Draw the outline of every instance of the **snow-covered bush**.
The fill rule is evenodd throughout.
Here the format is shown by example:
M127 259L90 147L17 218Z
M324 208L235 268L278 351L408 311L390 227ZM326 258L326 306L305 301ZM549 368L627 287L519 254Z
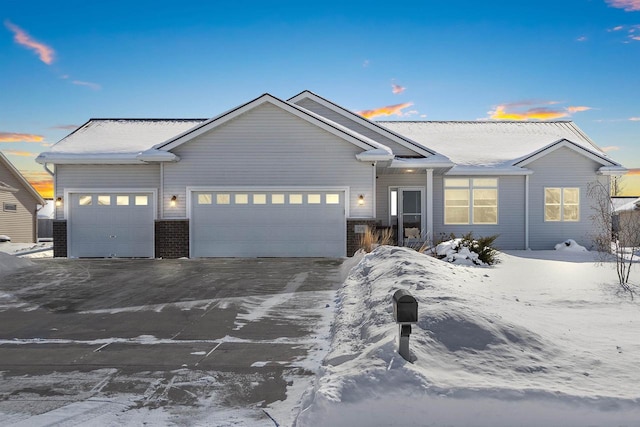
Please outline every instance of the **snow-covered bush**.
M578 244L575 240L571 239L568 239L564 241L555 245L555 250L559 251L582 252L586 252L588 251L585 247Z
M438 244L435 249L435 255L439 258L455 264L474 265L492 265L498 263L497 254L497 250L493 247L493 243L498 235L484 237L474 238L472 233L468 233L457 239L452 233L450 240Z

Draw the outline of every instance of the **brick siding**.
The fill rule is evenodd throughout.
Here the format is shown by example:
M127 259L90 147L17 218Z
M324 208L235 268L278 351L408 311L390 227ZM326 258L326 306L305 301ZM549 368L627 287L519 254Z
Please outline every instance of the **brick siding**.
M155 257L168 259L175 258L189 257L189 220L184 219L180 220L155 220Z
M53 240L53 257L67 257L67 220L53 220L52 226Z

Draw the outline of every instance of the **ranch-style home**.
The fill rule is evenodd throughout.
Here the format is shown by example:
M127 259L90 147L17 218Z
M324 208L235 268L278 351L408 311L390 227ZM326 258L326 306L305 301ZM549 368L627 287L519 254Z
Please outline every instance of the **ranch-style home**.
M37 241L37 216L38 208L46 204L40 195L11 162L0 151L0 235L9 237L12 242L28 243Z
M611 176L623 174L626 169L610 158L572 122L430 122L373 122L307 90L285 101L266 94L210 119L91 119L36 159L54 175L56 207L54 226L54 256L81 257L340 257L353 255L359 234L368 227L393 227L399 245L413 245L471 231L477 236L499 234L496 244L501 249L552 249L556 243L569 237L590 248L591 230L589 184L599 180L607 185Z

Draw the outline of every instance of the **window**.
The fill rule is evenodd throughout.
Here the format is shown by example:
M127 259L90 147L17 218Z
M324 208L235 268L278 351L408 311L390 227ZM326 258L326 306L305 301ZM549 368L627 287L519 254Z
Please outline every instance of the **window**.
M308 200L308 204L320 204L321 202L321 195L319 194L308 194L307 196Z
M266 194L254 194L253 197L253 204L256 205L261 205L266 204Z
M208 205L212 204L212 195L210 194L198 194L198 204L201 205Z
M148 204L148 196L144 195L139 195L135 196L135 205L138 206L147 206Z
M4 202L3 205L3 210L7 212L17 212L17 204L12 203L8 203Z
M393 189L391 190L390 191L390 214L393 218L393 216L397 216L398 200L398 191L397 189Z
M289 197L289 204L302 204L303 202L302 194L290 194Z
M88 206L92 205L92 196L90 195L83 195L79 196L79 205L82 206Z
M129 204L129 196L125 195L120 195L116 196L116 205L121 206L128 206Z
M545 210L544 208L545 221L550 222L575 222L579 221L579 188L545 188Z
M284 194L272 194L271 196L271 200L272 204L284 204L285 200L285 198Z
M112 204L111 203L111 196L109 195L99 195L98 198L98 205L104 205L104 206Z
M248 195L246 194L235 194L235 204L248 204Z
M228 194L217 194L216 197L216 203L219 205L225 205L230 204L230 195Z
M326 204L339 204L340 202L340 195L338 194L326 194Z
M445 210L444 214L445 218L445 224L497 224L498 210L497 192L498 178L447 178L445 181L444 198Z

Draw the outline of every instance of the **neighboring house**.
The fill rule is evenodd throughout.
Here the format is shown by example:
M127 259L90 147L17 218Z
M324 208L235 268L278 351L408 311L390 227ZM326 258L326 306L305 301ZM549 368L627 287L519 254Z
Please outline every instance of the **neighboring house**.
M616 197L611 197L611 201L613 209L612 226L613 236L618 238L624 247L632 245L636 246L640 245L640 235L636 234L640 231L640 198L633 196L622 197L621 195Z
M37 242L37 222L36 218L38 205L45 205L44 200L4 155L0 151L0 235L10 236L12 242Z
M38 210L37 218L38 226L38 240L51 240L53 237L53 221L55 214L55 204L53 200L45 200L45 205Z
M401 245L473 231L476 236L499 234L496 244L503 249L552 249L557 242L571 238L589 247L590 205L587 186L596 180L608 185L610 176L625 173L625 168L611 159L571 122L372 122L307 90L286 101L266 94L211 119L92 119L37 158L38 163L55 165L55 196L59 202L54 223L54 251L56 256L83 257L349 256L356 248L357 235L369 226L394 227Z

